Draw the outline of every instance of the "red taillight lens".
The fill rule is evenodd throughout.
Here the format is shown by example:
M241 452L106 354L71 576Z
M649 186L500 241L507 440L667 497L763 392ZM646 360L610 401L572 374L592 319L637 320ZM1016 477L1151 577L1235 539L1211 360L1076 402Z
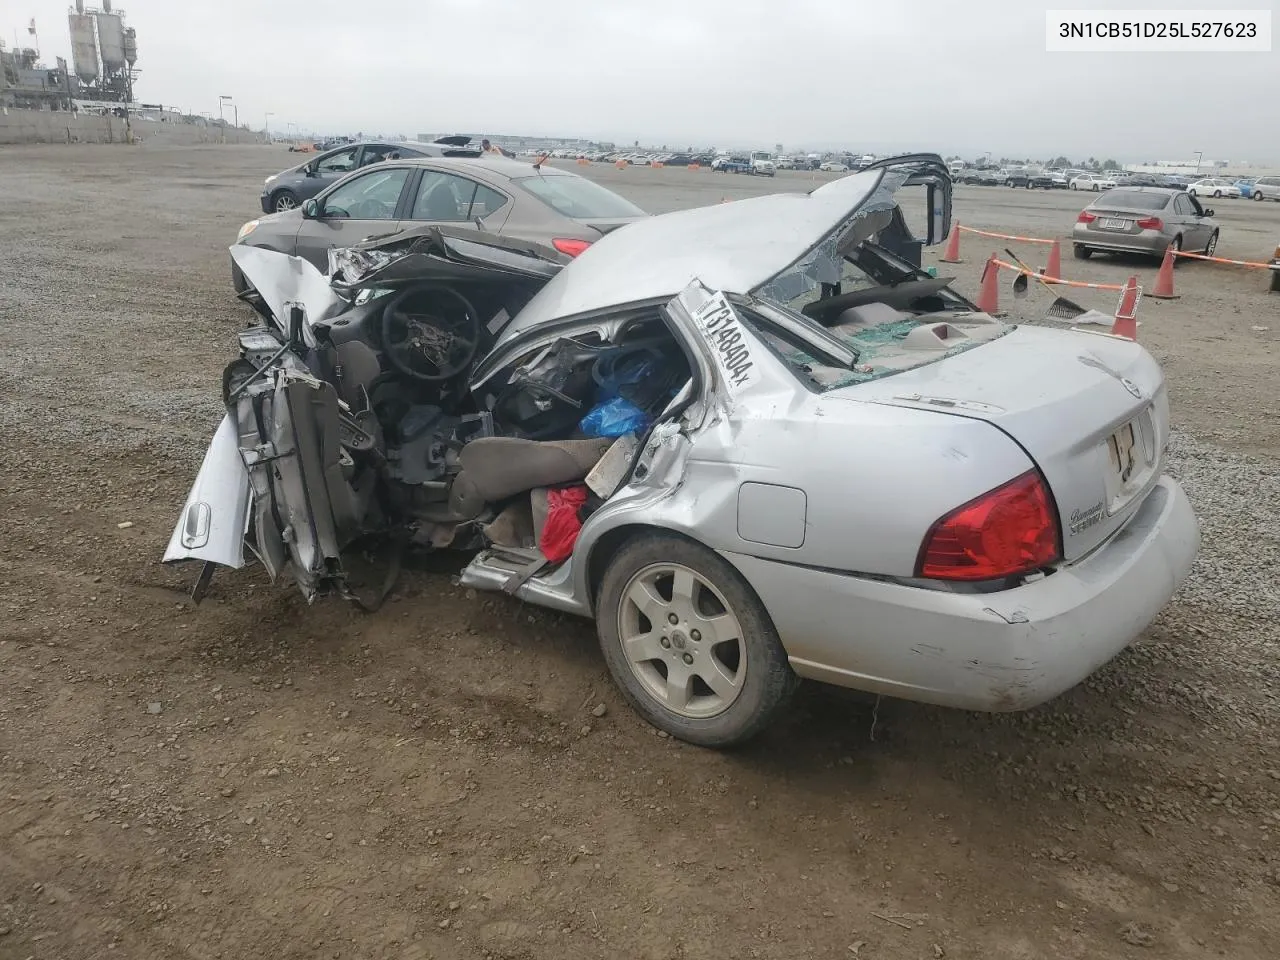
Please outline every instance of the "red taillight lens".
M1093 214L1086 210L1078 214L1077 222L1082 223L1092 223L1098 218Z
M1136 225L1141 229L1163 230L1163 222L1161 218L1155 217L1148 217L1136 221Z
M992 580L1029 572L1059 559L1059 527L1047 488L1038 472L1033 470L951 512L936 523L923 543L916 573L922 578L971 581Z
M552 241L554 248L563 254L572 257L576 257L586 250L592 243L585 240L565 238L557 238Z

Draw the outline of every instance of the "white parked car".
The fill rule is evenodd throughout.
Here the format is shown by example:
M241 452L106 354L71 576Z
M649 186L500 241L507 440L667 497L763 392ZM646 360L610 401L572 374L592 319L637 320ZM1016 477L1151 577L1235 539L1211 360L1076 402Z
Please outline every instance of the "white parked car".
M1070 181L1070 188L1074 190L1079 189L1097 191L1116 188L1116 183L1113 177L1090 173L1077 176Z
M239 332L240 351L220 380L226 412L175 528L164 559L204 561L197 597L217 564L294 578L308 601L325 592L376 607L392 587L399 548L469 550L460 583L596 620L604 663L630 703L659 730L703 746L729 746L761 730L804 677L882 694L972 710L1026 710L1077 684L1132 642L1164 607L1192 566L1200 536L1188 497L1166 471L1171 409L1161 366L1140 344L1121 336L1002 323L883 245L910 238L896 204L898 187L927 187L926 243L941 243L950 231L952 182L939 156L917 155L886 160L803 194L760 196L638 220L607 234L577 258L453 225L426 227L332 254L330 276L282 253L239 245L231 252L259 295L262 323ZM430 622L429 603L402 607Z
M1242 194L1241 190L1234 182L1220 178L1204 178L1189 185L1186 191L1193 196L1210 196L1216 198L1240 198Z
M774 159L775 168L781 170L785 170L795 169L796 163L794 158L787 156L780 156Z
M824 172L839 172L843 173L849 171L849 166L843 162L831 160L823 162L818 169Z

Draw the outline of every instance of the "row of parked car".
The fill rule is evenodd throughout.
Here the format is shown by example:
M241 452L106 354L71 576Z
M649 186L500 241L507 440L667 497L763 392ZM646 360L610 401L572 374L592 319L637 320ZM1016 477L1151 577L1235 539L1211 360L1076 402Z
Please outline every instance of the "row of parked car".
M1273 176L1235 179L1215 177L1198 178L1184 175L1116 172L1099 173L1081 170L1039 170L1032 168L994 168L984 169L969 168L953 171L953 178L960 183L981 186L1004 186L1012 188L1070 189L1099 192L1120 187L1155 187L1184 190L1192 196L1280 201L1280 177Z
M553 158L578 159L611 164L619 161L638 166L661 164L665 166L689 166L694 164L725 172L771 175L778 170L820 170L824 172L846 172L863 169L873 163L876 159L873 155L831 154L777 155L767 151L746 151L739 153L680 153L618 152L554 150L547 154ZM526 150L520 154L532 158L542 155L542 151Z

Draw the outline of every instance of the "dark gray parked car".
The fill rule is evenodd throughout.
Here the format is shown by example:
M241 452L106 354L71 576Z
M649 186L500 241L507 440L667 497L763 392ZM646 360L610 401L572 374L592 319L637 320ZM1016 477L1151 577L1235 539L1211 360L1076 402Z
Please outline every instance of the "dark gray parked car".
M1075 257L1086 260L1094 251L1127 252L1163 257L1167 248L1212 255L1217 245L1220 227L1213 218L1214 210L1202 208L1195 197L1181 190L1157 187L1121 187L1104 192L1079 214L1072 235Z
M390 159L403 159L429 157L475 157L480 155L480 148L470 145L470 137L450 135L429 143L374 141L342 144L303 163L266 178L260 198L263 213L272 213L293 209L354 170Z
M243 225L236 242L302 257L327 273L329 249L355 246L366 238L388 235L428 224L449 224L547 245L572 258L610 230L647 215L640 208L604 187L573 172L493 155L475 157L383 161L356 171L294 209L272 213ZM237 292L245 292L246 281L233 263L233 282Z

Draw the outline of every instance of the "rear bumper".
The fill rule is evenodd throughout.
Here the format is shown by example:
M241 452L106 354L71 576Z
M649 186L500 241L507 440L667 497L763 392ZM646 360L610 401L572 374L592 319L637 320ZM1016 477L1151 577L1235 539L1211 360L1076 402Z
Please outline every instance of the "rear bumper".
M1160 231L1146 230L1138 234L1113 233L1100 230L1091 230L1081 224L1073 229L1072 242L1093 249L1135 253L1162 256L1171 241Z
M1199 528L1187 496L1173 479L1163 476L1129 524L1085 558L1041 580L1011 590L985 594L962 594L924 589L731 554L725 555L748 579L769 610L794 668L801 676L884 695L979 711L1007 711L1031 708L1075 686L1131 643L1166 605L1189 572L1199 547Z

